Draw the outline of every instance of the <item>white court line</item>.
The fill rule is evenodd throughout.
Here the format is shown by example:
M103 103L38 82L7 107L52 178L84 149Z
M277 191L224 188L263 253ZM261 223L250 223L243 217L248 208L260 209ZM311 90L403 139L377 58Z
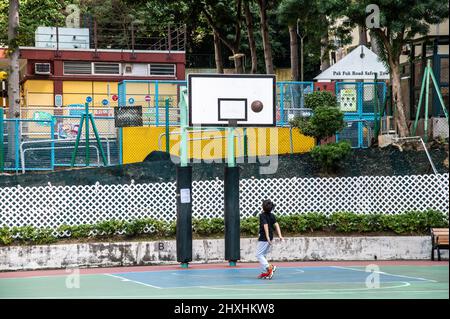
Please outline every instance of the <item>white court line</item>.
M172 299L175 295L159 295L155 296L133 295L135 296L127 295L122 296L80 296L78 297L74 296L60 297L62 296L54 297L32 297L20 298L14 297L0 298L1 299L114 299L133 298L156 299L161 299L166 297ZM350 291L318 291L316 292L295 292L273 293L269 294L272 296L277 295L277 296L288 295L306 295L329 294L333 295L338 294L353 294L356 292ZM254 296L254 292L250 293L244 293L232 292L234 293L226 294L222 295L215 298L211 298L211 294L189 294L189 298L205 297L209 299L221 299L225 296L229 295L234 297L239 296ZM431 293L448 292L448 290L414 290L392 291L386 290L381 292L382 293ZM379 293L378 289L370 289L372 290L365 291L365 293ZM260 300L266 300L272 298L264 298ZM447 297L442 299L448 299ZM401 299L406 299L404 298L398 298Z
M113 277L121 280L127 282L131 282L142 285L150 287L159 289L163 289L164 288L152 285L137 281L128 279L120 276L109 274L105 274L103 275Z
M288 289L281 289L271 288L272 291L292 291L293 289L298 290L296 291L314 292L314 293L319 291L321 292L326 291L331 293L335 293L349 291L349 292L354 291L365 291L375 289L379 290L380 289L387 289L407 287L410 286L410 282L401 282L402 284L401 285L397 285L385 287L373 288L366 287L362 288L337 288L315 289L295 289L296 288ZM261 291L261 289L251 288L233 288L217 287L199 286L200 288L218 290L232 290L239 291L254 290Z
M434 282L438 282L439 281L424 278L416 277L401 275L393 274L385 272L379 271L374 271L375 273L393 276L411 279L416 279L424 281ZM347 267L337 266L330 266L333 268L344 269L362 272L371 273L361 269L356 269Z

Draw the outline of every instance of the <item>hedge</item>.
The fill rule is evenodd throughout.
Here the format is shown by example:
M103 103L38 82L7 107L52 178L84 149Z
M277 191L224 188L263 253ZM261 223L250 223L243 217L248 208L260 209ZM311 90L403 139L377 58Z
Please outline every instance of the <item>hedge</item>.
M400 235L428 234L431 227L448 227L448 216L440 211L429 210L427 211L410 211L399 214L359 214L348 212L336 212L328 216L321 213L310 213L286 215L278 215L277 220L283 233L291 235L309 234L319 231L339 233L362 233L393 232ZM149 238L174 238L176 234L176 221L168 222L149 218L126 221L114 220L102 221L92 225L62 225L56 229L46 228L39 228L28 226L11 228L6 226L0 228L0 245L10 245L14 243L23 244L47 244L56 242L62 239L72 238L77 239L106 239L120 236L126 238L144 237ZM222 236L224 232L224 220L220 218L212 218L210 219L194 219L192 222L194 234L200 236ZM257 236L259 229L259 217L250 217L241 220L241 235L246 236Z

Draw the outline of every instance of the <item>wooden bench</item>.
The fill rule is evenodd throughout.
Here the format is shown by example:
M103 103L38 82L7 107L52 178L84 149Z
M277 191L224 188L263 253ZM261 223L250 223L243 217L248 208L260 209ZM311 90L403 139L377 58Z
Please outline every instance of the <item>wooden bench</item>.
M434 260L434 250L437 249L438 257L439 262L441 260L440 249L449 249L449 228L433 228L431 229L432 249L431 256L431 260Z

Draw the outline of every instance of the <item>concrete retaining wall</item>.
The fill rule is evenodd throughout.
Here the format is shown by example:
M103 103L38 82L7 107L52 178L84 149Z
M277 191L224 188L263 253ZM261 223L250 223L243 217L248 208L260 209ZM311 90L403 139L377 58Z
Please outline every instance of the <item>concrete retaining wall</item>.
M31 269L44 269L74 267L104 267L176 263L176 241L161 241L159 242L130 242L66 244L31 246L20 246L0 247L0 271ZM289 238L283 243L276 240L268 259L276 261L326 260L429 260L431 251L431 241L429 236L400 236L396 237L301 237ZM207 263L224 261L224 239L212 239L208 240L193 240L193 262ZM255 251L257 239L243 238L241 242L241 262L256 262ZM448 249L442 253L443 259L448 259Z

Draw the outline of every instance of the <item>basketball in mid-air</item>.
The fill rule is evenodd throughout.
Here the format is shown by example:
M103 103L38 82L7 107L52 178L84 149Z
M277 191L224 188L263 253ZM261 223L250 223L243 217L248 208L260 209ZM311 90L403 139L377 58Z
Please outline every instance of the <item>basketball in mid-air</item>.
M261 111L263 108L263 103L261 101L257 100L256 100L251 103L251 107L252 111L257 113Z

